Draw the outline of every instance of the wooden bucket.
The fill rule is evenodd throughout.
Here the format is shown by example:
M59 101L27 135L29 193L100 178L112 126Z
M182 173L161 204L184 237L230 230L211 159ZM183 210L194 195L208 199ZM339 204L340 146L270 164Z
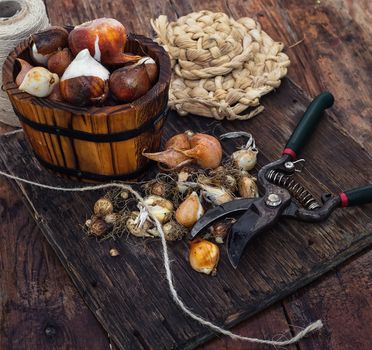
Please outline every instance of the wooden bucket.
M19 57L30 61L29 49L32 42L31 38L21 43L10 53L3 66L3 86L6 90L15 112L19 118L27 138L38 160L48 169L71 178L92 181L104 181L136 179L149 166L149 160L141 155L143 151L154 152L160 148L161 131L167 114L168 91L171 75L171 68L169 56L162 47L150 39L143 36L129 34L125 51L141 55L147 55L153 58L157 63L159 72L158 81L145 95L131 103L112 106L96 107L75 107L65 103L52 101L46 98L38 98L20 91L15 83L15 78L19 71L19 64L14 60Z

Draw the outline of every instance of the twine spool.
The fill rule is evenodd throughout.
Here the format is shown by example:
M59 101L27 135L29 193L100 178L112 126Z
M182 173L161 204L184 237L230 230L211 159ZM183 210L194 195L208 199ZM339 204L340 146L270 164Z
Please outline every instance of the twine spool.
M166 16L162 15L155 20L151 20L151 24L157 35L157 40L169 54L172 60L173 75L170 87L169 100L170 107L182 115L190 113L213 118L220 120L225 118L231 120L235 119L246 120L260 113L264 109L259 103L260 97L268 93L280 85L280 81L286 74L290 62L288 56L282 52L284 45L280 42L276 42L263 31L259 23L248 17L241 18L237 21L223 13L216 13L209 11L199 11L180 17L176 22L169 22Z
M2 67L3 63L11 50L20 42L27 38L32 34L49 26L49 22L44 4L42 0L0 0L0 66ZM5 92L1 88L0 95L0 121L11 126L20 126L18 119L14 113L9 100ZM2 68L0 71L0 80L2 83Z

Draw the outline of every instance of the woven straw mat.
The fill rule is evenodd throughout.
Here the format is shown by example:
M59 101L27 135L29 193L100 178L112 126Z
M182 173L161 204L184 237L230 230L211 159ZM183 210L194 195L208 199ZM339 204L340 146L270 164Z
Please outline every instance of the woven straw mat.
M155 20L151 20L151 24L157 35L156 41L164 47L171 57L173 72L169 95L169 105L181 115L191 113L220 120L225 118L231 120L237 119L246 120L260 113L264 108L259 103L260 97L268 93L280 85L280 79L286 75L290 61L287 55L282 52L284 44L271 39L261 28L260 24L251 18L245 17L236 21L223 13L216 13L208 11L189 13L174 22L169 22L166 16L162 15Z

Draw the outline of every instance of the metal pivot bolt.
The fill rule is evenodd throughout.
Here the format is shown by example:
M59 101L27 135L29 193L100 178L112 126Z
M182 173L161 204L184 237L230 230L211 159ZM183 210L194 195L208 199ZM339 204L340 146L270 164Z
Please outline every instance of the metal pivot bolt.
M294 163L289 161L287 162L285 162L284 165L285 169L288 170L293 170L294 168Z
M270 207L276 207L280 205L282 201L281 201L280 197L276 194L274 193L270 193L272 194L269 194L266 200L266 205Z

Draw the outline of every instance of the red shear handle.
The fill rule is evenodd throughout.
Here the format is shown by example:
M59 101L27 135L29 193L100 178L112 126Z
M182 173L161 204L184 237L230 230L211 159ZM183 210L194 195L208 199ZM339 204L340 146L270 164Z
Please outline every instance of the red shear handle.
M317 125L320 120L324 110L332 106L334 101L332 94L328 92L323 92L314 99L308 107L290 138L285 147L283 154L290 155L292 159L295 159L298 155L302 148L310 137Z
M339 195L341 203L341 207L348 207L352 206L365 204L370 203L372 203L372 184L366 186L354 189L344 192L340 193Z

